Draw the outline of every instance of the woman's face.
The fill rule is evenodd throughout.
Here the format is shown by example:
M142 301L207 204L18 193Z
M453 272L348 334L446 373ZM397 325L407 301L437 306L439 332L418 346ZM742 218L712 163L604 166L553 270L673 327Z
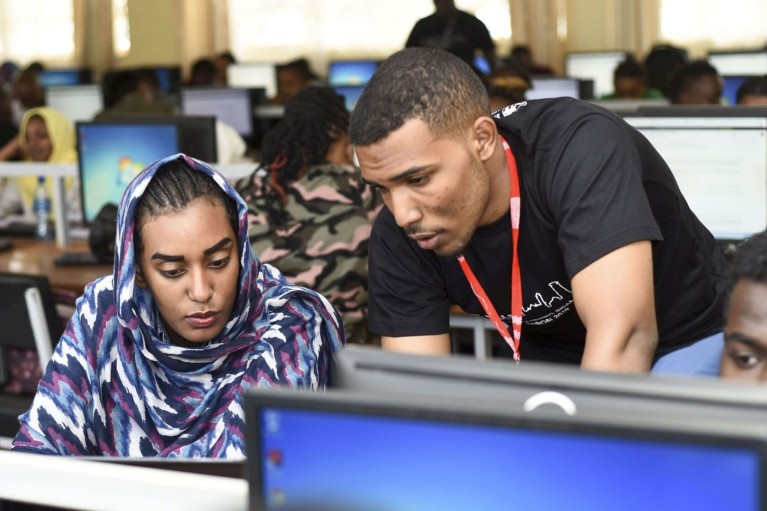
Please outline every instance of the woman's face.
M28 158L35 162L47 162L50 158L53 151L53 145L51 140L45 123L42 118L35 116L28 121L25 133L26 145L26 153Z
M239 276L239 264L237 240L224 207L202 197L193 201L183 211L164 213L147 219L141 230L144 249L139 258L136 282L138 286L150 289L172 341L179 346L193 347L211 340L223 330L230 317L235 302Z

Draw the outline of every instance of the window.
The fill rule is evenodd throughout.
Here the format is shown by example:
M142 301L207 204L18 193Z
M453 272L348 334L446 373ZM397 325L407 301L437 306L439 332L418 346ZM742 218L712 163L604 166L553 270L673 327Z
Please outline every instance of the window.
M124 57L129 54L131 46L130 29L128 11L128 0L112 0L112 14L113 36L113 47L115 56L120 57Z
M0 59L13 61L23 65L35 60L60 63L71 63L75 56L75 47L73 1L60 0L0 0L0 11L3 15L0 19Z
M329 59L348 57L374 57L383 58L402 48L415 22L434 12L433 0L258 0L229 0L230 48L241 61L264 61L279 62L305 55L317 65L325 65ZM485 23L497 44L510 44L511 26L508 0L456 0L458 9L473 13Z
M729 0L725 2L718 0L661 0L661 35L664 39L683 46L687 45L702 44L709 48L763 47L767 42L767 3L763 0Z

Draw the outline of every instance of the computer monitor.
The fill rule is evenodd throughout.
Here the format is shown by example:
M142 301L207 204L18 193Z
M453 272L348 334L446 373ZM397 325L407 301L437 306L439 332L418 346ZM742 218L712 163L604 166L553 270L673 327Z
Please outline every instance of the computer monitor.
M745 81L751 78L759 76L760 75L722 75L723 87L722 97L727 105L737 105L737 93L738 91Z
M690 509L757 511L765 508L764 490L767 452L763 428L726 421L686 422L675 417L615 415L599 420L509 410L503 402L482 398L429 397L334 391L314 393L278 388L250 390L246 395L246 428L251 510L445 509L557 509L602 510L606 509L671 511Z
M230 64L227 68L227 78L229 87L242 88L265 88L267 97L274 97L277 93L277 85L276 64L268 62L251 62L249 63L236 63Z
M181 110L184 115L195 115L214 116L219 120L231 126L241 135L245 137L252 137L254 130L254 104L251 89L243 88L181 88Z
M612 93L614 89L613 82L613 74L616 67L626 58L627 53L623 51L602 51L598 52L575 52L567 53L565 57L565 76L586 79L592 79L594 82L594 97L597 99L606 94Z
M708 61L717 71L721 75L760 75L767 74L767 50L763 49L756 50L742 50L720 51L712 51L708 53Z
M68 86L89 84L92 83L92 74L90 69L84 68L56 68L54 69L46 69L42 71L40 76L43 87L59 86Z
M532 78L532 88L525 92L525 98L529 100L562 97L566 97L579 98L580 85L578 79L574 78Z
M344 97L346 109L351 112L353 111L364 89L364 84L359 86L337 86L333 87L335 91L339 94Z
M652 144L668 164L686 200L695 214L719 241L740 241L767 228L767 115L759 113L759 109L715 107L708 109L676 109L668 107L663 109L669 116L624 116L625 120L640 131ZM650 108L639 112L650 112Z
M181 68L178 66L154 66L143 68L142 69L150 71L154 73L159 83L161 91L166 94L172 94L178 91L181 81Z
M179 151L200 160L210 163L218 162L216 116L170 115L126 114L115 114L109 116L107 122L117 122L129 124L161 124L174 123L178 128L178 141Z
M83 220L86 225L91 224L103 206L109 203L118 205L127 186L138 173L151 163L160 159L179 152L178 126L173 122L145 124L127 123L115 121L104 122L81 122L76 124L79 159L79 174L82 202Z
M80 121L91 121L104 107L103 96L101 86L93 84L91 85L55 86L45 88L46 105L60 111L73 123Z
M648 99L636 98L638 99L609 99L591 100L589 102L607 109L619 115L624 115L637 114L642 108L653 107L661 107L670 105L669 100L664 98Z
M328 65L327 81L329 85L333 87L340 86L346 87L353 86L364 86L371 78L381 61L369 59L367 60L338 60L330 61Z

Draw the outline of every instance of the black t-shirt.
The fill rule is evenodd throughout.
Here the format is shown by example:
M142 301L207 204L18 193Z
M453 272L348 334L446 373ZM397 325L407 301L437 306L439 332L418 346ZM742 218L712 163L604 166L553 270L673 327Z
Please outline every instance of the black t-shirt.
M523 335L520 349L523 358L574 363L580 363L585 341L585 329L574 307L571 289L571 277L602 256L635 241L652 240L656 312L660 340L656 358L722 329L727 265L714 238L689 209L669 169L648 141L620 118L599 107L569 99L535 100L512 106L494 114L499 130L509 143L516 158L521 185L521 214L519 251L523 296ZM441 258L430 251L423 251L398 228L390 212L384 208L374 224L369 253L370 328L384 337L438 334L448 332L449 304L457 304L466 312L485 315L456 260ZM477 230L463 253L500 315L510 324L511 231L509 214Z
M406 47L427 47L438 48L449 52L457 56L466 62L472 64L475 52L478 48L487 54L494 50L494 44L489 32L483 22L472 15L462 11L457 10L448 16L440 16L433 14L416 22L406 43Z

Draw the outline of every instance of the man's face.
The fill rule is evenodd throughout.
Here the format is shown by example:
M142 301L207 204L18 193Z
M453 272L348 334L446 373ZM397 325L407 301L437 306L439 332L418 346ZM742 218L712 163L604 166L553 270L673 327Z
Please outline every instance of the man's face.
M746 279L737 282L732 292L724 334L725 338L725 347L721 365L721 377L759 382L767 380L767 285Z
M622 77L614 79L614 84L615 96L622 99L627 98L641 98L645 91L645 86L641 78L635 77Z
M488 172L472 149L470 128L462 139L448 138L436 138L426 123L419 119L411 119L378 143L355 147L363 177L378 188L386 205L393 215L398 226L424 250L432 250L440 256L451 257L461 252L471 238L476 228L487 221L483 216L489 203L490 183Z
M712 74L705 74L687 91L680 95L680 104L719 105L721 101L723 86L722 82L719 76Z

